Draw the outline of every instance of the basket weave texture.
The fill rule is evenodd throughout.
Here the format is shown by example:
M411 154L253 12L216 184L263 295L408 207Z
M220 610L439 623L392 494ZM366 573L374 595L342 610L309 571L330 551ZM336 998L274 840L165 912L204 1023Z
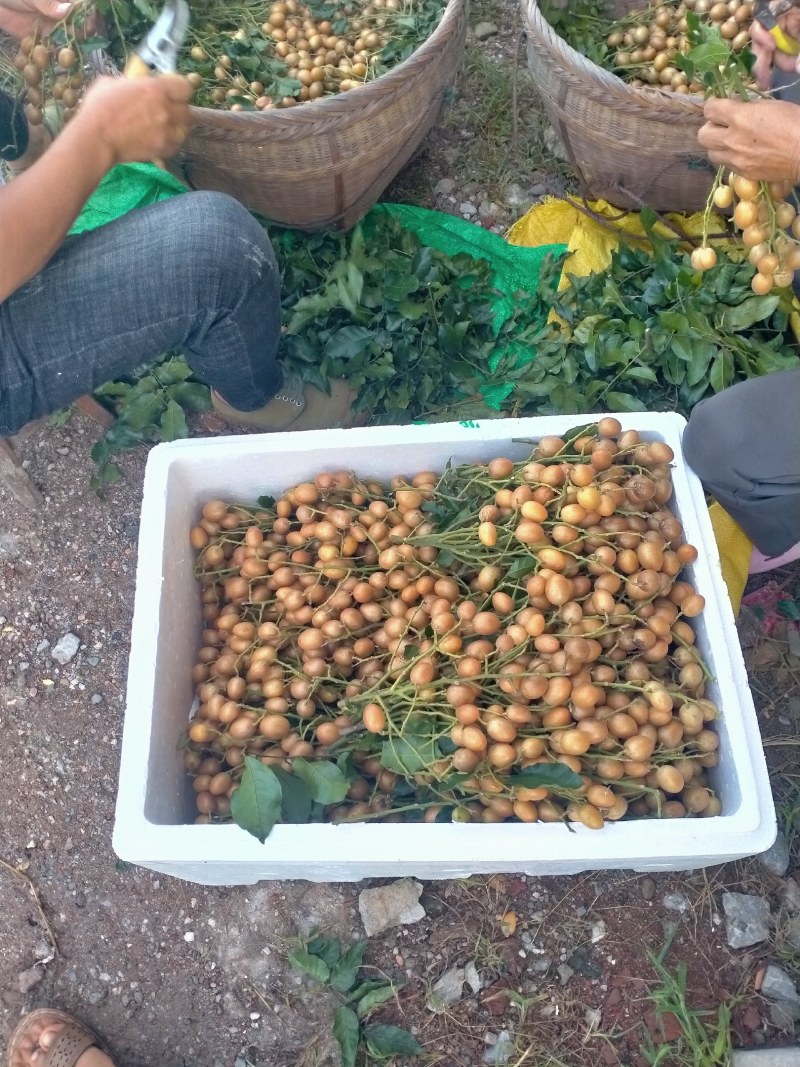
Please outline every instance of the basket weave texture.
M695 211L704 207L714 174L695 137L703 122L703 97L656 89L632 87L571 48L548 24L535 0L520 0L528 42L529 67L547 113L582 184L585 196L604 199L621 208L636 209L646 204L658 210ZM645 6L645 0L614 0L615 14L620 17Z
M412 156L438 118L448 86L461 61L466 37L468 0L450 0L434 33L406 60L382 76L358 88L297 107L259 112L232 112L192 107L192 128L183 150L183 174L194 187L228 192L253 210L280 224L306 230L350 229L376 202L385 188Z

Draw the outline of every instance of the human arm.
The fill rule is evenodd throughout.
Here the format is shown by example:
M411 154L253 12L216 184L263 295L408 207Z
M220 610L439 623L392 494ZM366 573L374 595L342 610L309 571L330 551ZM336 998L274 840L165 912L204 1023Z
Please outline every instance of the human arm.
M3 251L0 257L0 302L43 268L61 243L84 204L104 175L116 164L172 156L184 137L189 123L188 101L192 91L186 80L175 74L130 81L119 78L101 78L91 86L74 120L34 164L0 190L0 229Z
M728 167L735 173L757 181L796 184L800 179L800 106L788 102L772 100L741 101L713 98L706 101L704 112L707 121L698 134L698 139L712 163Z

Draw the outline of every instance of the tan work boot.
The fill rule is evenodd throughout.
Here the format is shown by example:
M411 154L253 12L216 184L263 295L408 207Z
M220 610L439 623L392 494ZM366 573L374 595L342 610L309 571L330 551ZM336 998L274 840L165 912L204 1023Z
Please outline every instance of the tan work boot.
M347 427L352 421L352 405L356 395L344 380L332 380L330 396L303 381L298 375L286 372L278 392L266 405L251 411L243 411L232 407L216 391L212 390L212 404L215 411L221 418L230 424L261 432L293 431Z

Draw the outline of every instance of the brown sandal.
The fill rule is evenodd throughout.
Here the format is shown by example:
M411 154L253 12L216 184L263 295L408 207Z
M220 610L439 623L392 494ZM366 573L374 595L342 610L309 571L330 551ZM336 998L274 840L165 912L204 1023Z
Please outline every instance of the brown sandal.
M40 1024L51 1025L61 1023L62 1027L42 1063L42 1067L74 1067L81 1055L90 1048L96 1047L110 1057L111 1054L102 1039L90 1028L69 1014L55 1009L38 1009L25 1016L17 1026L9 1042L6 1062L9 1067L17 1067L14 1058L27 1038L33 1025Z

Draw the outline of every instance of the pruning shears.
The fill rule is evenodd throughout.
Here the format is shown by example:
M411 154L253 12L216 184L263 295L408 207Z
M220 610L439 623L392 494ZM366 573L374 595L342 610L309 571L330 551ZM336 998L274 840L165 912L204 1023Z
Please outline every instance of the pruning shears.
M778 19L795 7L800 6L799 0L771 0L757 0L754 10L754 17L771 35L774 39L778 50L786 54L794 56L800 54L800 42L787 35L778 23Z
M176 70L177 56L187 36L190 18L189 9L186 0L167 0L163 10L142 42L128 61L125 68L125 77L136 78L148 75L154 72L172 73Z
M165 6L154 24L134 53L127 61L124 73L126 78L138 78L155 73L175 73L177 63L177 56L187 36L190 18L187 0L166 0ZM153 160L158 167L165 169L163 161Z

